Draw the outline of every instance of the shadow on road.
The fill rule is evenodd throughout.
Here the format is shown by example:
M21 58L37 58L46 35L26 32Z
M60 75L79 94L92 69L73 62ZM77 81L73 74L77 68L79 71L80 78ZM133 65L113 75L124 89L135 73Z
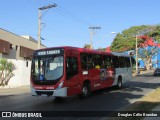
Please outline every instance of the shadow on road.
M123 92L123 89L119 90L118 90L114 88L108 88L106 89L100 90L93 92L91 96L87 98L83 99L78 99L80 98L76 96L72 97L59 99L55 99L52 101L46 103L46 102L42 104L43 103L38 103L32 106L31 108L35 110L39 109L38 110L56 111L113 111L122 107L126 105L130 104L129 99L137 99L142 97L144 95L135 95L129 92Z
M28 95L22 96L9 96L4 98L0 100L1 103L4 103L4 101L8 101L8 104L7 102L5 107L1 104L0 105L1 112L3 110L10 110L15 111L13 110L20 111L54 111L61 111L65 112L66 111L70 111L72 114L72 111L92 111L94 115L94 111L108 111L112 112L117 110L125 106L130 105L132 104L131 100L135 100L140 98L144 96L146 94L145 92L146 88L147 90L151 90L156 88L160 86L160 83L159 83L156 78L158 77L154 77L151 75L139 75L141 76L134 77L134 79L124 84L123 88L119 90L114 87L108 88L102 90L94 91L90 97L83 99L79 99L79 97L77 96L70 97L66 98L62 98L48 97L50 98L44 97L33 97Z

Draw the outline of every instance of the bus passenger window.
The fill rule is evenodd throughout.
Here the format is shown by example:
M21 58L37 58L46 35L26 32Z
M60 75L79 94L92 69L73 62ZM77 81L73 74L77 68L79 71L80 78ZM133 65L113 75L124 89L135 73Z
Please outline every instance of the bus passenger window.
M97 54L98 55L93 55L94 63L94 65L96 69L100 69L102 65L102 56Z
M67 79L71 78L72 77L78 73L78 67L77 58L73 57L67 57L66 62L66 67L67 71L66 69L67 73Z
M90 69L93 69L94 67L93 57L92 54L82 53L81 56L81 68L85 70L88 69L86 70Z
M81 54L81 68L83 69L87 69L87 55L85 54Z
M113 65L115 68L119 68L119 57L118 56L114 56L112 57Z
M125 58L121 56L119 58L119 64L120 68L122 68L126 67L125 64Z
M111 56L104 56L103 64L103 68L109 68L114 67L112 65L112 61Z
M125 57L125 61L126 67L131 67L130 62L130 58L129 57Z

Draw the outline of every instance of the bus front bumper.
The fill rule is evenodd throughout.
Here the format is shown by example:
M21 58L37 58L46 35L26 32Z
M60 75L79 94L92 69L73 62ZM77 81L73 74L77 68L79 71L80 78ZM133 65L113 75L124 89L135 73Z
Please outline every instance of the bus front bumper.
M63 87L63 88L52 90L36 90L35 88L31 88L31 92L32 96L46 96L50 97L48 96L62 97L67 97L67 87Z

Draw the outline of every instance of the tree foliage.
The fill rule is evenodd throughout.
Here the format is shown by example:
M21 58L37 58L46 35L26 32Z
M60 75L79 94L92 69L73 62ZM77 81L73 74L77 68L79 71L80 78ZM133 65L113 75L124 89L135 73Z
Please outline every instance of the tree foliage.
M90 49L91 49L91 45L89 44L85 44L83 48Z
M138 50L138 58L140 58L142 59L142 62L143 60L146 67L148 71L149 70L152 57L158 52L158 51L157 47L153 46L152 47L142 48Z
M153 26L149 25L143 25L141 26L134 26L130 28L123 31L121 32L123 33L118 33L115 38L111 45L111 50L115 52L122 52L127 50L131 50L135 49L136 40L135 37L137 36L146 35L150 37L152 37L157 41L158 41L159 44L160 42L160 26L158 25ZM144 41L140 39L138 39L138 44L143 43Z
M106 49L107 48L99 48L96 50L104 51L105 53Z
M15 67L13 63L8 61L5 59L0 59L0 86L3 86L8 85L9 79L10 81L10 78L14 76L13 71Z

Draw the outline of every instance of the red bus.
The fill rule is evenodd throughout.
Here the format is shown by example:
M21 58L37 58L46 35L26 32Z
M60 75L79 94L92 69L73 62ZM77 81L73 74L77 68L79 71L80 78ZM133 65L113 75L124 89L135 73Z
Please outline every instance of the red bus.
M123 55L115 53L109 53L95 50L91 50L82 48L70 47L66 46L64 47L58 47L42 49L34 51L33 56L31 71L31 92L33 96L46 96L65 97L75 95L79 95L85 97L89 95L92 91L116 85L120 88L122 87L122 83L132 78L131 60L129 55Z

